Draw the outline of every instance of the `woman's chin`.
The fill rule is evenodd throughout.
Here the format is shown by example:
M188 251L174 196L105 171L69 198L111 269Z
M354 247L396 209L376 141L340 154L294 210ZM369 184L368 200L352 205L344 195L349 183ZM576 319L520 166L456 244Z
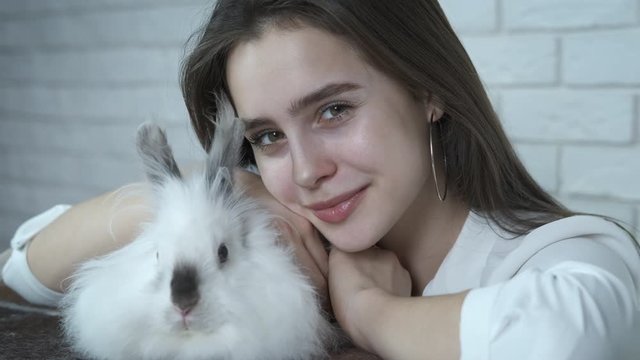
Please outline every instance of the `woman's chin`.
M366 233L362 232L356 233L351 232L335 231L336 230L325 232L321 231L327 240L335 247L342 251L352 253L361 251L370 248L376 244L377 242L373 236L369 237Z

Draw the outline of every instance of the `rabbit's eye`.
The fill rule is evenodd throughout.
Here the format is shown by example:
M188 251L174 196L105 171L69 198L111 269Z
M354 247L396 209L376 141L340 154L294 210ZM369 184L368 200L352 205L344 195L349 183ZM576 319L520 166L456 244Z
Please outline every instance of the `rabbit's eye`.
M219 260L221 264L227 261L228 257L228 250L225 244L221 244L218 249L218 254Z

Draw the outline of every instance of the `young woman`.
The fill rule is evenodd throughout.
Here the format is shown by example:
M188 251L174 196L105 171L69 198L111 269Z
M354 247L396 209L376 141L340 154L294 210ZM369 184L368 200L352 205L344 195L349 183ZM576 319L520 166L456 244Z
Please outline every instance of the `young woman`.
M296 244L298 256L321 291L327 287L335 316L356 344L387 359L631 359L640 354L637 338L640 334L640 259L636 242L615 223L593 216L576 216L552 199L527 174L506 138L470 60L435 0L376 1L366 0L218 0L212 16L183 68L183 91L194 127L205 149L213 138L216 94L225 93L233 103L239 118L246 123L247 159L261 174L239 173L245 186L288 220L280 223L284 237ZM61 283L76 262L119 246L104 230L108 218L119 240L127 242L146 215L136 206L145 199L129 198L115 218L111 214L113 197L109 195L25 223L13 240L14 253L5 268L5 281L33 301L55 303ZM333 244L329 255L322 249L321 236Z

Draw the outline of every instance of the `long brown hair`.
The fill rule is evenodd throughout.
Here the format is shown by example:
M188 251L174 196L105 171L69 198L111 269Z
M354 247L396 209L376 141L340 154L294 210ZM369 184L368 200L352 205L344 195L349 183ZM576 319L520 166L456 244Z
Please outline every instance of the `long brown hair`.
M259 38L268 27L281 27L312 26L331 33L347 41L373 66L403 84L418 98L432 93L441 101L444 108L440 137L447 159L447 185L475 211L485 213L502 228L516 235L527 233L536 227L573 214L557 202L534 181L517 157L499 122L477 73L468 55L447 20L437 0L404 0L399 2L383 0L219 0L207 25L199 35L195 46L183 64L181 86L193 127L203 147L208 150L213 138L216 95L227 91L225 71L229 52L237 44ZM245 148L250 156L250 148Z

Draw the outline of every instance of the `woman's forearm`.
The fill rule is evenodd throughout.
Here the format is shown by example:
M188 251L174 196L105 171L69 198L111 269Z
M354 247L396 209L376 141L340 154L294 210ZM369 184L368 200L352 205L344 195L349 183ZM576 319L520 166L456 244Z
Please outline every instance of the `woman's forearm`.
M361 332L366 343L370 349L386 359L437 359L441 360L450 359L458 359L460 355L459 327L461 307L467 292L456 294L431 297L399 297L393 296L373 290L361 306L366 313L366 320L362 322Z
M150 215L145 194L145 185L136 184L127 186L75 205L35 236L27 250L27 257L29 266L34 275L42 284L51 289L59 292L63 291L68 284L63 281L73 272L77 264L92 257L105 254L122 246L134 239L138 232L141 223L149 219Z

